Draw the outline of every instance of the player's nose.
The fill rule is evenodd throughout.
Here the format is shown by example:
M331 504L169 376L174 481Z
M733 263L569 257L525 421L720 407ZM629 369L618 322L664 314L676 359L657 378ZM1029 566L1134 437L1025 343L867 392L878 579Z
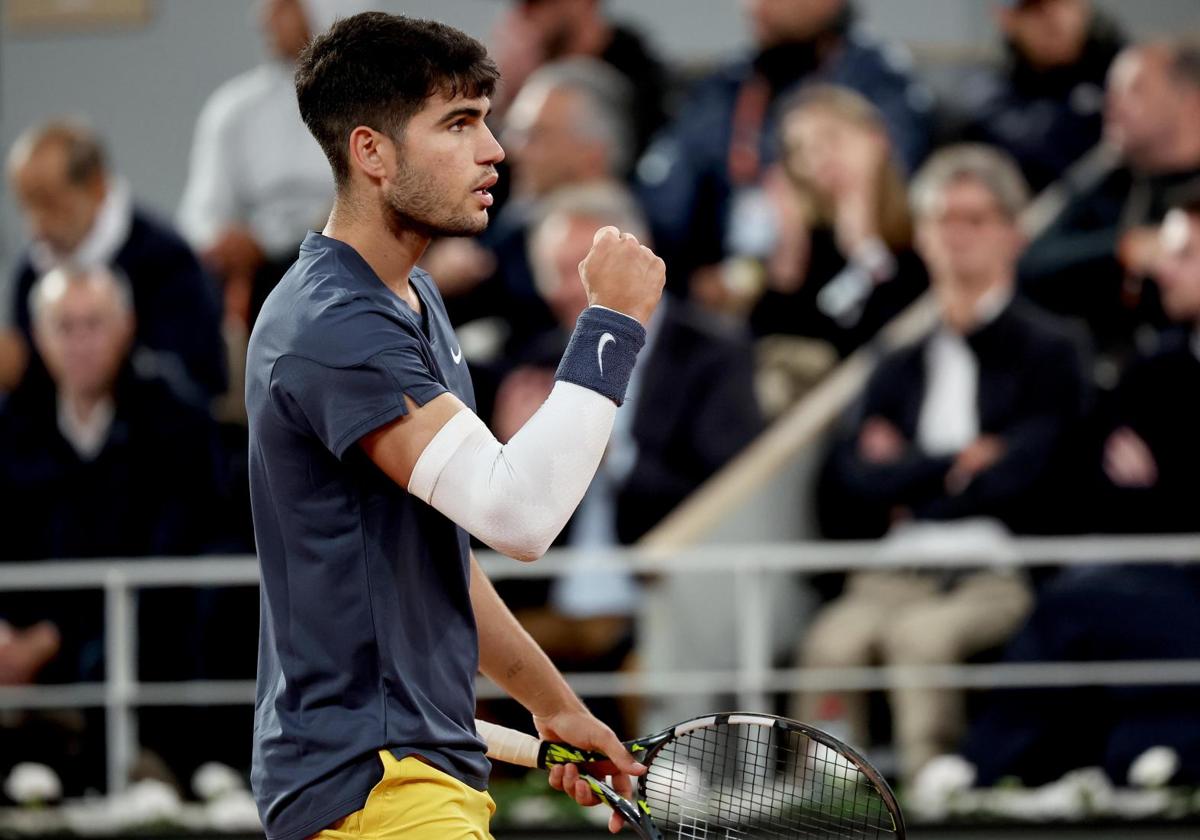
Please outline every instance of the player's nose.
M477 163L494 165L504 160L505 151L491 130L485 125L484 130L481 134L481 142L480 147L477 151Z

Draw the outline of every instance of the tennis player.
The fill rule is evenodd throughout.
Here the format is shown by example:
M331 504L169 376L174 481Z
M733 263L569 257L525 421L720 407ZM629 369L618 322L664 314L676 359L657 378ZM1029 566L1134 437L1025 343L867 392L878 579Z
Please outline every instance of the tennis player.
M580 701L496 595L468 549L468 533L515 559L534 560L544 552L581 499L600 460L666 274L663 262L630 235L602 228L581 268L592 306L581 315L548 400L508 444L501 446L475 414L470 378L435 285L415 264L434 235L470 235L485 229L501 148L484 122L498 72L480 43L443 24L370 12L342 20L308 46L297 66L296 85L301 115L329 158L337 185L336 203L323 234L308 233L297 260L264 305L250 342L247 375L252 503L262 578L262 612L252 782L268 839L318 837L488 838L492 802L485 790L489 766L473 723L477 669L489 676L530 711L539 734L606 752L624 774L645 771ZM573 768L555 770L550 782L586 805L597 802Z

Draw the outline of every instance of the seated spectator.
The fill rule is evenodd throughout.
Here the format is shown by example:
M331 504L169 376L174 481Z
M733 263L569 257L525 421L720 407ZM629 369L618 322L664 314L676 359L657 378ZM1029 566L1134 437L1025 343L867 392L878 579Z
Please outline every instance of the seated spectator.
M15 323L4 345L9 358L1 365L11 376L0 389L13 389L28 369L31 379L46 384L45 368L36 353L30 358L32 322L27 301L36 278L60 266L116 267L130 280L137 325L138 364L172 380L176 388L207 399L226 389L225 357L219 329L219 304L214 285L182 238L134 204L127 182L110 171L101 141L87 126L67 120L55 120L26 131L11 148L8 159L8 176L32 239L15 273L13 310Z
M878 44L854 25L855 9L848 0L755 0L743 3L755 43L755 54L733 61L696 85L687 98L676 121L665 129L638 164L638 178L656 242L668 267L670 287L685 296L693 286L715 286L734 281L718 265L727 257L766 257L771 243L762 223L765 212L762 179L775 154L779 105L789 93L808 81L846 86L860 93L880 111L898 158L908 172L919 164L927 149L930 94L911 78L901 47ZM709 289L701 295L710 304L721 299L719 292Z
M887 524L989 517L1020 531L1037 511L1037 491L1044 489L1058 450L1084 410L1083 367L1075 343L1047 317L1014 295L1015 265L1024 241L1016 220L1026 203L1027 189L1016 166L1001 153L981 146L956 146L935 154L914 180L912 196L918 250L928 267L941 321L925 338L884 358L868 384L853 429L834 454L832 470L845 514L878 534ZM1000 569L945 575L906 570L859 572L849 577L844 594L819 611L801 646L803 664L812 667L858 666L879 660L887 664L950 664L1003 643L1023 621L1031 602L1025 581ZM903 774L909 778L929 759L955 743L963 725L962 694L942 689L898 688L889 693ZM856 743L867 741L865 699L858 695L834 696L844 709ZM799 697L799 717L813 719L830 698L807 694Z
M880 115L869 102L849 89L812 85L784 107L781 119L782 161L779 174L785 179L774 187L780 220L778 240L767 269L767 290L751 313L750 323L755 334L791 334L825 340L843 357L861 345L919 295L927 284L924 267L912 249L912 235L904 175L896 162Z
M22 388L12 393L0 414L3 482L5 487L6 555L20 559L103 557L198 553L208 547L213 537L213 502L220 486L215 466L213 426L205 410L180 398L163 379L145 378L131 366L131 354L137 319L128 285L106 268L56 269L37 282L29 296L34 339L55 387L50 392Z
M1160 261L1154 273L1165 312L1174 325L1162 334L1156 349L1130 365L1102 416L1102 435L1091 460L1102 489L1094 528L1141 532L1191 532L1196 530L1195 476L1200 475L1200 404L1182 396L1200 391L1200 199L1193 195L1169 211L1160 228ZM1107 686L1064 689L1037 688L993 691L962 745L965 758L977 767L977 783L986 786L1013 775L1030 785L1049 783L1078 767L1102 766L1116 784L1125 784L1132 761L1151 747L1173 748L1179 765L1164 784L1200 784L1200 695L1195 686ZM1200 655L1200 566L1151 565L1070 569L1040 591L1032 617L1006 648L1006 662L1043 662L1199 659Z
M1071 195L1059 217L1031 245L1021 261L1021 288L1033 299L1051 310L1085 319L1101 347L1121 354L1140 324L1161 322L1162 316L1152 291L1144 281L1157 259L1157 226L1174 200L1200 184L1200 49L1161 42L1133 46L1122 52L1109 71L1104 136L1120 156L1121 164Z
M297 256L299 245L308 230L322 228L333 204L334 186L324 154L300 118L293 81L295 61L310 38L332 25L336 15L348 16L362 10L359 0L258 0L259 25L270 59L254 69L230 79L210 96L197 121L187 181L178 212L178 225L209 268L224 282L226 315L248 331L266 295Z
M206 410L180 399L165 380L141 377L129 358L136 330L132 290L106 268L56 269L35 283L29 301L35 345L45 362L53 388L19 387L0 410L0 528L5 535L5 558L11 560L75 559L196 554L209 548L219 524L221 481L214 426ZM93 680L102 677L103 653L100 593L57 593L43 597L5 595L0 604L0 618L17 630L0 644L0 660L21 649L23 665L7 675L14 681ZM194 677L204 629L197 626L191 591L157 590L140 598L139 668L141 680ZM170 747L170 736L155 740L151 732L146 742Z
M495 112L503 116L530 75L546 64L572 58L591 58L608 65L625 79L631 90L631 114L634 132L634 151L639 154L644 150L652 135L664 122L667 76L665 68L639 33L627 25L611 21L605 14L602 0L513 0L510 10L501 20L492 38L492 53L501 70L500 89L492 104Z
M1004 38L1006 60L1002 69L974 75L967 81L961 105L969 119L964 129L965 138L998 146L1014 157L1034 190L1045 188L1101 140L1105 80L1112 61L1124 45L1124 39L1115 23L1095 8L1091 0L1007 0L995 3L994 19Z
M596 549L635 542L757 435L762 425L752 388L752 360L748 345L718 331L680 301L665 299L649 324L647 342L617 418L605 459L564 535L571 547ZM645 222L629 193L614 184L564 188L548 201L530 236L531 259L539 290L554 313L559 326L541 336L537 348L501 383L492 425L498 438L505 441L532 415L550 393L555 369L576 320L588 303L577 269L600 226L615 225L645 241ZM523 581L519 590L506 592L525 624L553 656L579 667L582 659L614 669L627 649L639 592L631 576L589 572L582 567L551 585L547 604Z
M1094 527L1103 530L1156 533L1169 532L1193 532L1197 529L1195 479L1200 473L1200 448L1195 431L1200 428L1200 405L1194 399L1180 399L1180 395L1200 391L1200 198L1198 193L1169 212L1161 228L1160 260L1154 275L1164 310L1174 326L1161 333L1153 352L1136 360L1122 377L1102 417L1105 424L1103 455L1095 460L1100 467L1101 501Z
M1152 748L1166 748L1175 755L1165 763L1162 785L1195 786L1200 783L1200 692L1195 685L1136 685L1059 688L1001 689L988 693L986 705L974 720L963 743L963 755L975 768L975 784L986 787L1014 776L1030 787L1056 781L1069 771L1084 767L1102 767L1114 784L1132 783L1129 770L1137 758ZM1140 565L1078 568L1065 571L1039 591L1037 603L1027 623L1006 647L1005 663L1112 662L1195 660L1200 657L1200 570L1197 566Z

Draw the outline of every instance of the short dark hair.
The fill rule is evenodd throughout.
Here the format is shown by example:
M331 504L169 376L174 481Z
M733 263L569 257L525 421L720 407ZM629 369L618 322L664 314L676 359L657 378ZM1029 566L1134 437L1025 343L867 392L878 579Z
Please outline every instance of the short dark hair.
M500 72L481 42L443 23L378 12L367 12L337 21L327 32L311 41L301 53L294 78L301 117L328 157L339 187L346 183L350 171L346 148L349 135L357 126L365 125L399 140L409 119L434 95L477 97L492 95Z

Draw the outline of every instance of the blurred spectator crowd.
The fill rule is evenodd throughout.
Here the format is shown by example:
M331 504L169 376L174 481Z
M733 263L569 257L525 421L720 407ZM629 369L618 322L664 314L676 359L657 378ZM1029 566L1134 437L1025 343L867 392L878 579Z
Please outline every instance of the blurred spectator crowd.
M666 258L670 282L597 477L560 543L589 550L636 542L850 354L877 351L880 330L928 291L937 324L915 343L882 354L864 393L831 436L814 496L825 537L900 539L951 519L989 534L1200 532L1194 493L1200 454L1200 46L1170 39L1133 43L1087 0L989 0L1002 57L928 78L901 47L865 32L851 0L744 0L754 49L701 71L666 67L641 33L609 17L602 0L511 0L490 44L504 77L490 119L508 154L490 227L480 238L435 240L421 262L438 283L475 379L480 412L503 442L541 405L584 298L576 271L598 226L617 224ZM11 288L13 319L0 333L0 519L8 561L252 553L241 368L253 319L309 229L322 229L332 201L333 180L295 105L291 66L307 40L353 6L328 0L259 0L260 27L272 59L218 88L198 116L186 187L174 221L144 210L89 125L68 116L31 127L6 151L6 184L22 212L29 238ZM816 581L824 602L795 648L797 665L947 664L983 658L1023 661L1200 658L1200 566L1149 565L1026 575L1004 566L954 573L921 571L918 555L894 568ZM895 739L900 776L911 781L934 757L961 749L988 784L1010 774L1038 782L1081 764L1101 764L1118 783L1144 749L1166 743L1179 753L1178 780L1200 783L1200 696L1187 689L1013 691L968 698L954 691L910 688L889 692L886 715L867 696L799 692L786 701L795 716L842 727L856 744ZM146 591L139 599L139 679L252 678L258 616L254 593L218 589ZM521 582L502 589L521 620L566 670L634 668L639 580L589 571L584 561L551 584ZM0 594L0 685L97 680L105 674L99 593ZM141 773L184 781L202 760L249 764L249 711L141 712ZM0 713L0 775L22 758L57 759L69 793L100 784L102 725L89 713ZM199 754L168 715L192 715L216 735ZM603 714L631 733L630 709L609 702Z

